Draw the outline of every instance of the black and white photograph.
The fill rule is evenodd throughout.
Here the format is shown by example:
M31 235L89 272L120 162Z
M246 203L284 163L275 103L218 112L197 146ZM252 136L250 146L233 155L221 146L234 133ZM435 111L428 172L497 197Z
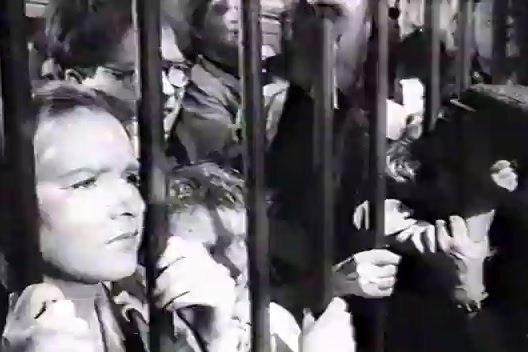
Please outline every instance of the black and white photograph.
M528 352L528 0L0 0L0 352Z

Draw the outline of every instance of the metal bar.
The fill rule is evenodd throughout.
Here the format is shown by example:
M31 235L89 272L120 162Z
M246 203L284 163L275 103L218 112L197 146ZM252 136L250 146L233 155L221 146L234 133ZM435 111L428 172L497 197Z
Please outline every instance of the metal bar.
M512 12L514 15L514 19L515 43L518 48L519 52L516 62L515 68L517 72L518 81L515 83L523 85L528 85L528 69L524 63L520 63L524 58L528 57L528 5L526 1L512 0Z
M474 0L460 0L459 5L459 12L458 16L459 20L457 30L457 42L458 40L457 61L456 88L458 96L471 85L471 64L473 32L473 16Z
M387 1L379 0L375 2L374 11L377 21L377 38L376 87L376 98L374 107L375 117L370 125L369 138L369 178L370 182L369 193L369 201L371 209L369 213L369 221L375 236L375 248L383 247L385 241L384 228L385 217L384 210L386 195L385 170L387 141L386 136L388 84L388 6ZM386 306L381 300L375 307L373 352L384 352L385 318Z
M0 160L2 164L3 163L5 162L5 117L4 110L3 101L0 97ZM1 82L2 78L2 73L0 68L0 96L1 98L3 95L2 90L2 86Z
M425 84L426 97L425 104L424 127L424 132L427 133L433 128L439 112L441 103L440 82L440 0L426 0L425 13L425 30L428 41L427 57L425 58L429 64L429 72Z
M147 204L144 227L144 238L143 247L146 259L147 293L149 301L150 319L150 332L149 337L150 351L160 351L160 319L159 312L153 304L153 294L155 286L155 266L158 255L162 252L168 232L168 209L166 205L167 189L167 180L163 169L164 151L164 138L161 72L160 31L160 0L136 0L135 8L137 21L139 45L139 74L141 86L141 97L138 104L138 115L140 146L140 163L141 192Z
M265 192L265 174L264 154L266 147L266 123L263 111L262 89L261 74L262 76L261 47L262 40L260 18L260 2L252 0L241 0L241 28L242 38L241 59L242 99L243 115L246 119L246 140L248 153L245 164L247 193L248 231L249 275L250 283L252 332L252 351L259 352L269 352L271 349L269 311L270 297L269 262L269 239Z
M314 108L314 131L313 170L315 189L314 214L312 232L312 248L313 254L314 280L313 303L312 310L316 316L323 313L333 297L331 278L332 276L334 236L334 191L332 175L333 165L333 135L334 81L335 54L332 25L332 8L325 6L317 6L316 10L319 18L319 27L317 45L317 52L320 53L316 73L314 88L315 97Z
M18 239L10 241L15 247L10 265L16 269L16 275L11 276L13 288L19 291L23 290L26 285L42 281L38 226L38 208L35 187L33 137L28 131L35 117L31 108L31 89L28 68L28 52L24 12L25 8L23 0L2 0L0 4L0 51L2 91L5 127L5 149L7 166L10 174L5 191L9 193L9 204L11 229L10 237Z
M492 65L491 70L492 82L495 84L499 84L504 82L506 78L506 61L507 57L506 53L508 32L507 21L509 2L508 0L494 0L493 5L493 23L492 54Z

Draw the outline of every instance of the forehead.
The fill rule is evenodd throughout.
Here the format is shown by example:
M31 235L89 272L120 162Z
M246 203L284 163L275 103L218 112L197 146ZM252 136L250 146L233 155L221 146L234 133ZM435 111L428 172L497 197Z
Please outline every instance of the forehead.
M193 206L173 213L170 218L170 231L172 235L182 238L191 240L195 240L200 242L207 246L213 246L217 241L217 236L209 210L203 206Z
M177 212L171 215L170 224L171 234L182 238L200 241L202 243L207 246L212 246L216 244L220 238L232 239L235 237L244 238L246 231L246 214L244 209L237 209L223 208L210 209L201 205L196 205Z
M113 56L112 61L109 65L113 67L125 70L134 70L138 54L137 49L136 31L131 27L125 34L122 39Z
M79 107L52 117L44 117L39 124L34 140L36 168L37 177L51 177L78 168L87 168L96 170L122 168L135 162L134 156L130 142L123 128L117 120L107 112L89 109L85 107Z
M134 70L138 55L138 51L136 31L131 28L126 33L117 49L113 59L109 66L124 70ZM177 44L177 39L173 29L168 24L163 24L160 33L161 49L162 59L173 62L181 62L185 61L184 57Z
M174 62L184 62L185 59L177 44L177 41L175 33L171 27L167 25L163 25L161 31L161 49L162 59L167 61Z

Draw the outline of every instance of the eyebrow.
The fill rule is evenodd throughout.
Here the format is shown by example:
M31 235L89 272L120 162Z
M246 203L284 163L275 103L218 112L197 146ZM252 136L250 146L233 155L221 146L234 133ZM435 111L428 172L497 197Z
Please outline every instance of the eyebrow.
M79 168L73 169L59 176L60 179L66 178L76 174L83 173L97 175L98 175L106 172L110 170L106 168L104 169L97 170L90 168L80 167L82 168Z
M129 172L139 172L140 170L140 165L137 163L131 163L129 164L128 164L124 170L124 171Z
M163 59L162 62L162 69L166 70L172 68L184 69L188 67L189 63L187 60L179 60L175 61L166 59Z
M120 64L112 64L104 65L103 67L111 70L115 70L116 71L129 73L130 72L135 72L135 70L136 68L134 63L132 62L128 63Z

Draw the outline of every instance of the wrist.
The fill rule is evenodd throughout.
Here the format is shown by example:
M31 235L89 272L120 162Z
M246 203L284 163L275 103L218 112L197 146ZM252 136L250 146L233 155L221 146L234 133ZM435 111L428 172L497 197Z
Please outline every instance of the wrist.
M464 260L457 260L456 262L458 274L458 282L455 287L454 292L454 297L459 307L460 307L470 312L480 309L481 303L487 296L487 295L484 283L484 258L464 258Z

